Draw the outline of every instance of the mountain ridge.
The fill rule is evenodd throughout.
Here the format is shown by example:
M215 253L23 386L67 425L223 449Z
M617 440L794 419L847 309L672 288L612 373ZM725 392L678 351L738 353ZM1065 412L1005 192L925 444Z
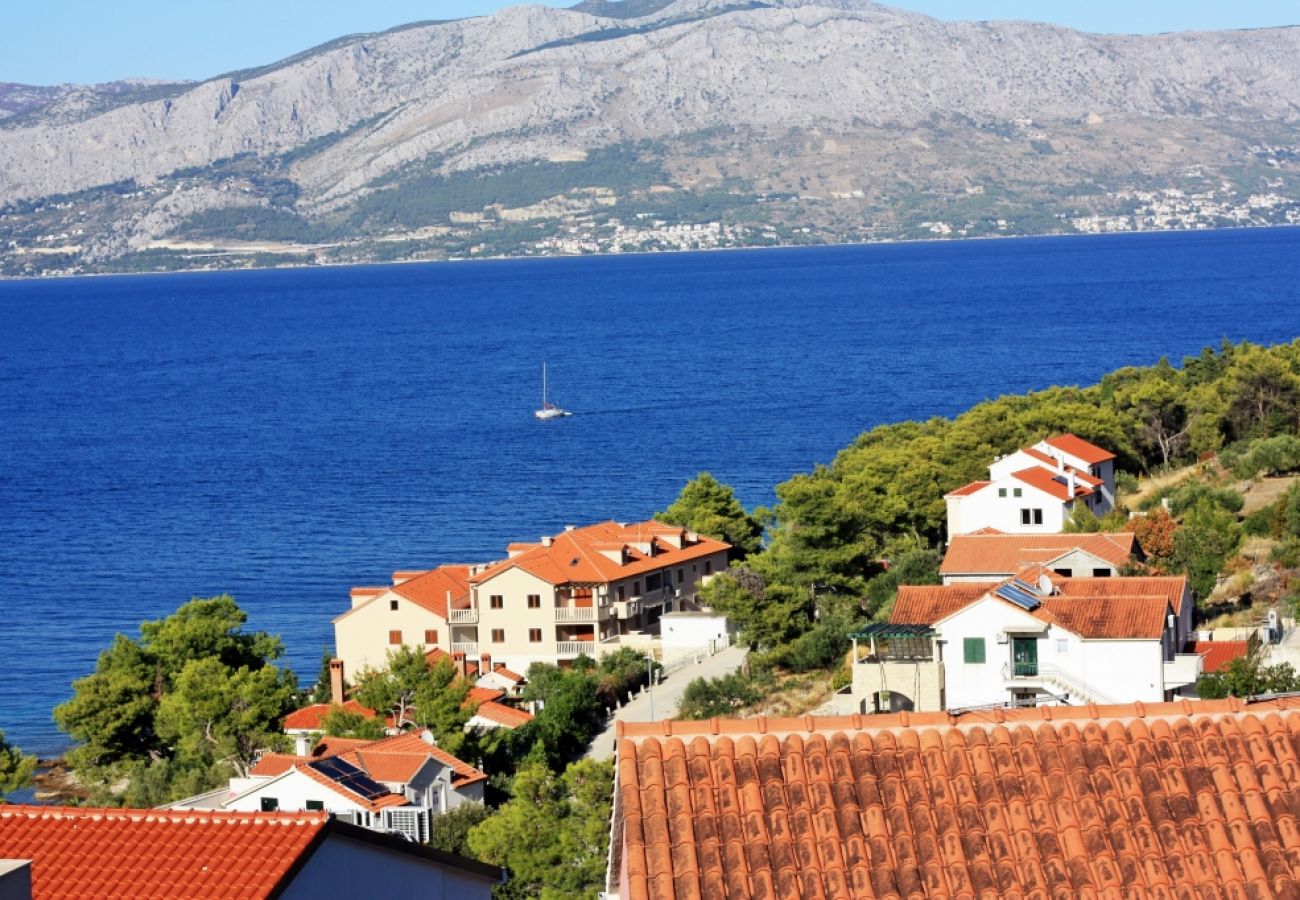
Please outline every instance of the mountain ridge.
M1258 167L1250 147L1300 144L1300 27L1136 36L1091 34L1027 22L945 22L863 0L587 0L573 9L515 6L484 17L410 24L378 33L345 36L271 64L188 85L153 86L158 95L91 110L83 118L27 112L19 123L0 119L0 203L14 206L131 183L144 191L116 190L124 220L96 227L77 255L106 260L174 236L187 218L221 209L257 209L296 234L349 242L456 225L438 203L431 219L365 214L411 178L430 186L522 167L573 163L610 149L663 167L670 192L735 192L750 215L764 196L861 195L878 209L898 192L957 198L988 180L1022 193L1087 184L1135 189L1152 179L1172 184L1182 154L1187 172L1229 155L1234 169ZM928 173L906 148L920 142L934 158ZM245 179L234 193L217 173L234 168ZM1017 165L1042 170L1038 189L1015 172ZM135 202L160 184L171 188L148 205ZM1286 152L1272 181L1293 177ZM528 206L523 197L501 196L500 207ZM491 203L463 214L492 216Z

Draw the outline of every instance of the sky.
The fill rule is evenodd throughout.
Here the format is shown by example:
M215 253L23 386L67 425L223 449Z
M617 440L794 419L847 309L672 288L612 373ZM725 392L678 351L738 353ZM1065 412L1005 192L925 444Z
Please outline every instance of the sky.
M237 69L269 63L345 34L382 30L413 21L483 15L514 4L505 0L387 0L365 3L350 0L45 0L39 3L11 3L4 13L4 27L0 32L0 81L32 84L89 83L132 77L199 80ZM1093 32L1142 34L1168 31L1300 25L1300 2L1289 0L1032 0L899 0L890 4L945 19L1025 19L1045 21ZM570 6L577 0L546 0L545 6Z

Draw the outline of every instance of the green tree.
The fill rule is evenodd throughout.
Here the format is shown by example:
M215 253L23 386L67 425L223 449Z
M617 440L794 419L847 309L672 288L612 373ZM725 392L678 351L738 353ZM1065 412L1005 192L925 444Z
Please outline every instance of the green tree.
M31 784L31 780L37 761L35 755L25 755L17 748L7 742L3 730L0 730L0 805L9 793L26 788Z
M1233 660L1216 672L1203 674L1196 683L1197 695L1204 699L1221 699L1229 696L1244 697L1273 693L1295 692L1300 689L1300 677L1289 664L1285 663L1269 666L1264 666L1258 653L1249 656Z
M334 656L327 647L322 653L321 663L317 678L307 699L309 703L314 704L330 703L334 699L332 693L332 676L331 663Z
M196 785L208 787L234 774L243 774L258 749L278 743L278 723L290 705L296 686L292 673L270 664L283 650L279 639L263 632L243 633L246 616L229 595L206 599L193 599L164 619L142 623L140 641L119 635L99 657L94 673L73 683L73 697L54 710L55 722L80 744L68 754L69 761L94 793L105 802L169 800ZM126 794L108 787L127 782Z
M334 705L328 710L321 723L323 733L328 736L375 740L385 736L385 722L381 716L367 716L340 705Z
M431 835L429 846L442 851L473 858L469 844L469 832L488 818L490 814L485 805L478 803L464 803L433 818L430 825Z
M690 720L732 717L742 708L758 702L764 695L760 687L752 680L738 672L712 679L696 678L687 685L678 708L678 718Z
M1207 498L1202 498L1188 511L1174 537L1172 562L1176 570L1187 574L1194 594L1199 601L1204 601L1214 589L1218 576L1229 557L1236 553L1241 541L1242 530L1234 515Z
M736 497L732 488L719 482L709 472L702 472L685 485L675 501L664 511L656 514L655 518L666 523L678 525L702 535L733 544L733 558L741 559L760 550L763 530L761 523L754 515L747 513Z
M542 707L531 724L532 735L548 764L556 771L585 752L592 738L604 728L606 717L605 708L598 695L598 680L593 673L594 666L584 667L579 659L572 670L566 671L538 662L530 666L527 675L529 684L525 697L542 701Z
M1102 530L1102 522L1089 507L1087 503L1077 500L1073 505L1070 514L1064 523L1063 528L1063 533L1094 533Z
M474 858L510 868L511 882L493 893L499 897L537 897L547 900L566 898L595 898L604 886L613 782L613 763L584 760L570 765L562 775L556 775L540 764L524 765L513 779L513 798L469 832L468 844Z
M410 726L430 730L443 748L454 755L464 740L463 726L473 714L464 705L471 684L458 673L451 659L443 657L431 665L419 648L404 646L388 653L388 666L382 670L364 669L358 676L352 698L383 716L390 715L398 728Z

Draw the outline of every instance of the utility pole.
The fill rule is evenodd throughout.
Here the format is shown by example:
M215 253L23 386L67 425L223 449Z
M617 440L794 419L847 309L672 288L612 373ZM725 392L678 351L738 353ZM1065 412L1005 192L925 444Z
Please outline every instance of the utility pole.
M653 688L654 681L653 664L653 660L647 656L647 667L649 700L649 721L654 722L654 711Z

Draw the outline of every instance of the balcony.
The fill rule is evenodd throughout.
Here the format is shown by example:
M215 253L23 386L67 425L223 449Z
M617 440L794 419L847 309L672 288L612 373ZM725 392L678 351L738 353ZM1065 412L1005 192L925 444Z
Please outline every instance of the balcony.
M596 642L592 639L582 641L558 641L556 645L556 656L570 658L585 655L592 657L596 656Z
M1197 654L1175 654L1173 661L1163 662L1163 688L1167 691L1195 683L1202 672L1202 657Z
M1016 678L1034 678L1039 676L1039 667L1036 661L1030 662L1014 662L1012 665L1012 676Z
M640 604L638 600L615 601L612 606L614 616L619 619L627 619L636 615L640 610Z
M478 624L479 620L479 612L477 608L469 608L465 609L452 609L448 611L448 622L453 625L462 624Z
M608 617L608 608L586 607L555 607L555 622L564 624L575 623L593 623Z
M479 644L476 642L453 642L451 646L453 653L461 653L465 654L467 658L472 657L477 657L479 653Z

